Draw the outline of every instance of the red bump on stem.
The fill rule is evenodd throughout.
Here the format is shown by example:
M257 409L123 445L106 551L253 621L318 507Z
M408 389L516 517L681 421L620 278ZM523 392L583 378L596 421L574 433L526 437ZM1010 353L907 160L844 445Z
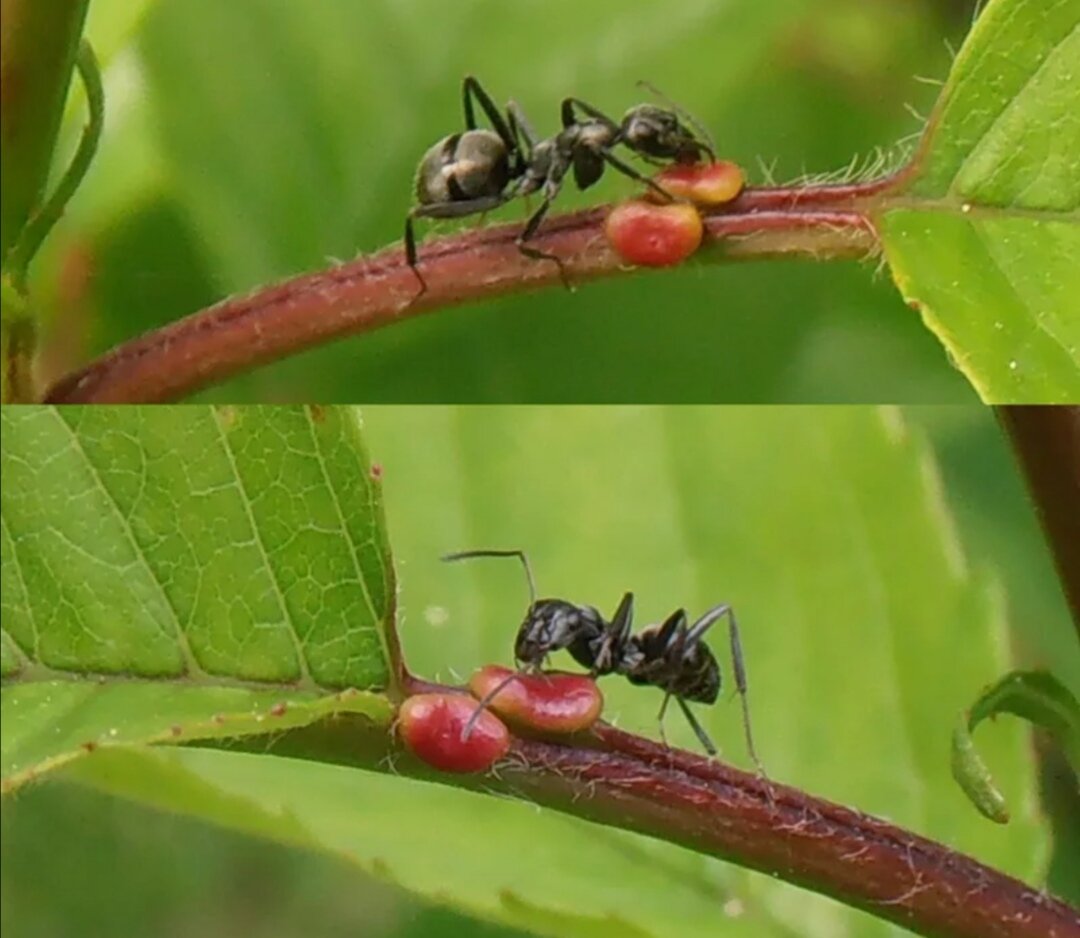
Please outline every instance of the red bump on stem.
M687 203L654 204L643 201L629 201L616 206L608 216L605 223L605 231L611 245L624 260L639 266L660 267L676 265L694 253L701 244L704 229L700 214L694 206Z
M469 682L469 688L478 699L482 699L510 676L515 675L490 701L489 707L509 723L537 731L564 734L582 731L592 726L599 717L603 707L603 697L594 680L586 675L561 672L517 673L503 666L489 665L476 670Z
M423 762L441 771L459 773L483 772L508 751L510 741L509 730L493 713L485 711L478 715L467 739L462 739L463 731L478 709L478 702L462 694L424 693L407 698L399 708L397 729L406 747Z
M653 178L666 192L677 198L685 199L698 205L711 207L728 203L737 197L744 188L745 180L742 169L735 163L728 161L719 161L706 164L673 164L660 170ZM654 202L658 196L650 190L645 194Z

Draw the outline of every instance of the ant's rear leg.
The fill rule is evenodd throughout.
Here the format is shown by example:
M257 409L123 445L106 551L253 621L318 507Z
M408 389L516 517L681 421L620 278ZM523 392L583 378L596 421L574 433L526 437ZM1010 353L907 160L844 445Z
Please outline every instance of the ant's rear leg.
M407 264L417 279L419 286L419 290L410 301L410 306L418 301L427 291L428 287L426 281L419 270L414 221L414 212L410 211L406 217L404 233L404 241L406 260Z
M767 774L761 761L758 756L754 745L751 727L748 698L748 685L738 626L733 611L729 608L728 612L729 628L729 639L733 673L736 689L740 697L743 719L745 739L748 753L758 772L763 778L767 778Z
M739 631L734 611L729 604L721 604L703 614L689 629L687 633L688 644L700 641L708 629L721 618L727 617L728 622L730 651L734 681L741 703L745 740L748 753L759 773L763 778L767 778L767 774L756 752L752 734L748 700L748 684Z
M490 211L502 205L511 197L507 193L494 196L485 196L475 199L432 203L416 206L406 216L404 235L405 251L407 264L413 272L420 286L420 290L413 297L409 305L416 303L428 290L427 282L419 270L418 248L415 236L414 223L416 218L448 219L465 217Z

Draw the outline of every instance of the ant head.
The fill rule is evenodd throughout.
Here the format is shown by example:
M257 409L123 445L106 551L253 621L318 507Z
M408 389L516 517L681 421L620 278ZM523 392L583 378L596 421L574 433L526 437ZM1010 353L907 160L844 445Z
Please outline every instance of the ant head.
M660 159L668 159L680 162L695 162L705 155L714 160L711 147L697 137L692 129L686 126L675 112L652 105L643 104L630 109L624 117L621 126L621 138L631 149L644 155Z
M531 604L518 633L515 645L515 659L524 667L539 668L550 653L566 648L584 633L599 631L603 624L598 611L591 607L579 606L559 599L542 599Z

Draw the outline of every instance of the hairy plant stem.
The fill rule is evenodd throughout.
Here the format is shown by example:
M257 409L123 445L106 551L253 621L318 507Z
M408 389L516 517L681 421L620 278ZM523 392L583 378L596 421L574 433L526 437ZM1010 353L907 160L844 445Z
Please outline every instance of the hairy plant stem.
M429 290L420 297L418 280L398 247L231 299L121 345L56 383L45 396L48 402L168 402L257 366L340 337L360 333L451 305L560 284L558 266L522 256L516 247L520 224L484 228L424 243L419 261ZM714 261L799 256L825 259L870 257L879 247L869 212L888 188L899 184L900 176L857 185L752 188L705 218L707 244L699 256ZM545 223L534 247L562 258L567 277L575 284L628 272L624 262L611 249L602 231L607 207L558 216Z
M664 746L602 724L577 737L515 738L507 757L485 775L449 775L435 771L400 749L386 729L350 715L288 732L275 745L275 752L397 773L466 789L510 795L584 819L642 833L787 880L933 938L1077 938L1080 934L1080 915L1064 903L949 848L883 821L713 760ZM463 690L408 678L408 692Z

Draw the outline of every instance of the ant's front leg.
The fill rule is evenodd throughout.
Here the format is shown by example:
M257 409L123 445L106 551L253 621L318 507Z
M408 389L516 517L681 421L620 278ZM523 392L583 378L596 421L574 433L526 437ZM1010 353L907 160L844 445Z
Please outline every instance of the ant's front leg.
M645 185L668 202L680 201L652 179L642 174L633 167L614 156L609 150L602 149L598 151L603 159L617 171Z
M574 108L579 109L589 117L603 123L609 127L613 133L617 133L619 128L618 124L598 109L577 98L567 97L561 103L561 117L564 130L580 122Z

